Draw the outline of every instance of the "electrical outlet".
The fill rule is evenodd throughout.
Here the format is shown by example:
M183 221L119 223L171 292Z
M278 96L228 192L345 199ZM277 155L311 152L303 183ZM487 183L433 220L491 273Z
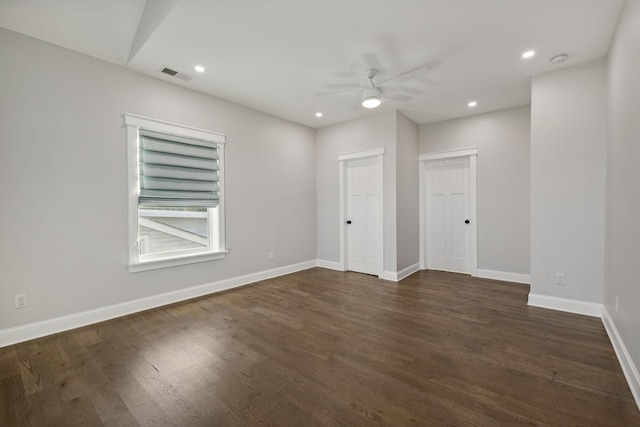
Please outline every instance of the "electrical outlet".
M556 284L559 285L565 285L565 274L563 273L556 273Z
M23 308L27 307L27 298L26 294L17 294L15 297L15 307L16 309Z
M268 254L268 259L271 261L275 260L274 259L274 253L273 251L269 251Z

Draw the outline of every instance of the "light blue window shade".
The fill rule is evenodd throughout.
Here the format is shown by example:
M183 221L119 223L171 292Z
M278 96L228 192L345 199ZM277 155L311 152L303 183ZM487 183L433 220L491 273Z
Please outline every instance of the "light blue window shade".
M216 143L203 141L143 130L140 130L139 158L140 162L140 184L139 207L216 207L219 202L219 174L218 151Z

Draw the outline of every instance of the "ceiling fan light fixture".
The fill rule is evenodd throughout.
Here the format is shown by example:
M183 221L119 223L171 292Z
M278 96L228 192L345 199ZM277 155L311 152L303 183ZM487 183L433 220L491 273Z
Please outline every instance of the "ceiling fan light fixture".
M370 109L378 107L381 103L381 99L377 96L371 96L373 97L364 98L362 101L362 106L366 108Z
M380 95L381 93L378 88L372 87L373 88L363 89L362 94L361 103L364 108L372 109L378 107L381 103Z

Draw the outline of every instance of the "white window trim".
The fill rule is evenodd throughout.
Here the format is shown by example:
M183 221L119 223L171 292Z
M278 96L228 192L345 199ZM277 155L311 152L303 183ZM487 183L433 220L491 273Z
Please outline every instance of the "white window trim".
M224 179L224 145L226 141L225 134L149 118L132 114L123 114L127 143L128 210L128 246L129 260L128 267L130 273L221 259L226 257L224 194L225 190ZM218 212L219 233L218 242L214 242L212 250L206 251L198 250L197 253L189 252L140 259L138 243L138 198L139 190L138 141L140 128L172 135L182 136L217 143L222 165L219 181L220 186Z

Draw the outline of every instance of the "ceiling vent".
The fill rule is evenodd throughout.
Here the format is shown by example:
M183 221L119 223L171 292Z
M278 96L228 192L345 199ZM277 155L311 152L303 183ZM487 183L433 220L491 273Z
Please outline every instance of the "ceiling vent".
M161 72L170 76L175 77L184 81L188 81L192 80L192 77L188 75L174 70L166 67L164 67L161 71Z
M172 76L172 77L177 75L178 73L177 71L170 69L166 67L164 68L163 68L161 72L168 75Z

